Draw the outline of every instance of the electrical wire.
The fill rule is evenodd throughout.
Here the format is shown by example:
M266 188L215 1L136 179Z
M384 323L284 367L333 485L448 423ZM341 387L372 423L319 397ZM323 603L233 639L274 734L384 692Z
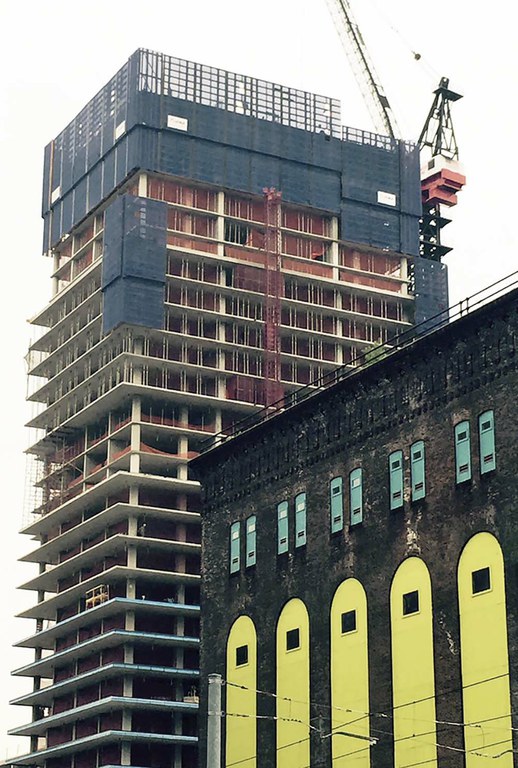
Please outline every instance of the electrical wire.
M467 750L463 748L447 745L437 741L431 742L424 742L425 745L432 746L457 753L462 753L489 759L498 759L506 754L518 754L518 750L507 749L495 755L489 755L484 752L479 751L481 748L475 748ZM318 733L320 733L319 729L303 721L294 719L284 718L273 716L242 715L227 713L230 716L248 717L275 721L278 720L285 720L289 722L297 722L307 726ZM436 731L397 738L393 739L393 733L372 728L372 733L378 733L382 735L390 737L392 745L412 738L419 739L423 736L429 735ZM369 750L371 745L339 755L335 755L333 759L339 759L361 753ZM416 768L421 765L436 761L436 756L427 760L421 761L402 766L399 768ZM306 742L310 739L310 735L304 738L276 748L276 752L286 748ZM256 756L253 756L226 764L226 768L230 768L253 759ZM486 750L492 747L508 743L509 739L504 740L485 745L482 749ZM303 767L306 768L311 768L311 764ZM343 723L345 727L351 723ZM342 726L340 725L333 730L336 730ZM455 725L463 725L461 724L455 723ZM355 736L351 734L351 739Z
M434 699L438 699L445 695L449 695L452 691L459 691L504 677L509 677L508 673L478 681L463 687L413 701L393 709L391 714L382 712L355 710L334 705L329 705L312 701L303 701L286 697L280 697L273 693L247 687L225 680L226 685L254 692L263 695L292 703L353 714L357 714L361 716L352 721L346 722L340 727L347 727L368 717L394 720L394 714L399 709ZM420 722L453 727L472 728L482 729L485 724L509 717L505 714L483 719L473 723L467 723L455 721L423 718L419 718ZM518 728L511 726L502 726L502 728L494 728L490 730L500 730L504 728L513 732L518 732ZM415 720L414 716L406 718L399 715L397 720ZM517 713L511 712L509 716L513 716ZM434 732L430 731L424 735ZM374 733L376 729L371 729Z

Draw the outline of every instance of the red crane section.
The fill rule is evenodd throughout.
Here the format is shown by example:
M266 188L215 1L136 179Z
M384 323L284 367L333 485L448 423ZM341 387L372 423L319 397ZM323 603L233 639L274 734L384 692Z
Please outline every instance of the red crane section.
M281 212L281 193L273 188L264 188L265 219L266 224L265 235L265 273L264 328L264 393L265 405L270 405L282 399L284 393L280 381L281 377L280 362L280 326L281 298L283 286L280 240Z

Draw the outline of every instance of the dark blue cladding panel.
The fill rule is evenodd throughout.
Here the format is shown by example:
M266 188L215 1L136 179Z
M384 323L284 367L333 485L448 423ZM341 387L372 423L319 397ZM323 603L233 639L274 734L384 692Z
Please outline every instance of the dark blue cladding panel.
M62 213L61 230L65 232L70 231L72 227L73 217L73 205L72 196L69 194L63 198L62 207Z
M419 245L419 219L415 216L402 213L400 216L400 226L401 252L408 254L414 255L418 253Z
M86 147L82 146L84 147L79 147L75 150L72 177L73 175L73 182L75 183L83 178L86 171Z
M98 163L91 171L88 177L89 181L88 196L88 206L89 210L97 206L102 201L102 163Z
M97 134L93 136L89 143L87 147L87 163L89 168L92 168L102 156L102 134L100 126Z
M125 203L125 199L122 195L114 201L106 210L104 216L104 236L102 270L102 290L116 279L122 277L122 261Z
M85 176L74 188L74 202L73 206L74 216L74 221L77 222L84 218L88 212L87 201L87 189L88 177Z
M281 163L273 157L259 155L250 157L250 168L249 185L254 193L261 193L265 187L274 187L280 190L280 176L282 163ZM243 170L241 177L241 183L248 181L246 174L246 167L245 163L240 163Z
M399 205L400 190L399 167L399 150L396 141L390 148L374 147L367 144L359 144L351 141L343 144L343 168L342 191L343 197L371 204L376 204L379 191L395 195L397 205Z
M150 131L142 127L138 127L131 132L128 137L128 168L130 171L137 168L144 168L148 170L154 170L160 168L159 153L159 145L162 138L158 132Z
M139 55L131 59L91 103L58 137L45 159L46 187L55 190L59 185L61 201L75 186L72 226L111 194L133 169L161 172L246 193L260 194L266 185L281 189L284 201L311 206L341 215L343 239L417 253L416 223L420 214L419 160L417 151L411 146L359 131L346 130L343 140L335 130L333 136L280 123L216 107L216 100L212 106L167 95L155 72L146 71L144 82L138 79ZM49 246L56 243L64 232L60 212L54 218ZM378 192L393 194L395 205L386 214L378 199ZM185 131L168 128L168 115L187 120ZM125 132L115 145L115 130L125 119ZM288 109L273 95L273 109ZM80 188L89 176L88 195ZM113 115L113 93L118 110ZM69 226L68 208L63 221ZM360 205L370 206L373 210L365 211ZM396 224L394 214L402 218Z
M402 212L414 216L420 217L421 213L421 195L420 172L420 159L418 147L401 142L400 149L400 193L401 197L400 206Z
M51 160L51 146L50 144L45 147L44 154L43 173L42 196L42 207L41 211L43 216L50 210L50 182ZM44 236L44 244L46 240ZM44 252L46 249L44 246Z
M414 275L415 317L415 323L420 326L420 330L429 330L448 321L448 315L447 311L449 304L447 265L419 257L415 259L413 267Z
M123 181L128 171L127 158L127 136L124 136L118 143L115 148L115 182L117 186Z
M106 209L102 280L102 288L104 297L103 332L108 332L121 323L142 325L147 327L162 328L164 321L164 299L166 264L166 240L167 206L162 202L124 195L118 198Z
M308 183L306 188L299 190L298 196L294 201L309 205L313 205L337 213L339 212L341 207L340 196L340 174L336 173L324 168L309 167L307 175L308 179Z
M399 213L391 209L371 206L369 212L370 216L371 244L377 247L397 251L401 250L400 249Z
M45 255L49 247L50 239L50 226L51 220L50 215L46 215L43 221L43 232L42 251Z
M363 243L374 247L400 251L400 229L398 212L387 207L377 206L377 207L353 201L345 201L342 208L341 224L342 232L342 239L353 242Z
M131 278L120 278L109 285L103 292L103 333L107 333L122 324L128 323L158 329L163 328L164 322L164 300L165 288L163 284Z
M55 146L53 153L51 153L52 160L51 161L52 168L51 175L51 184L50 188L52 192L60 186L62 187L62 194L65 190L62 185L61 171L62 151L58 146ZM72 166L72 161L70 161L70 166Z
M52 243L56 242L60 239L62 230L61 223L61 219L62 203L58 202L53 208L51 216L51 239Z
M115 186L115 152L113 147L104 158L103 169L103 198L108 196L113 190Z

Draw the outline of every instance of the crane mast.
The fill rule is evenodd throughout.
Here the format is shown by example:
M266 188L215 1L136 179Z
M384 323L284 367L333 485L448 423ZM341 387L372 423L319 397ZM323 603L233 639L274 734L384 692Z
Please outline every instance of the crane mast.
M326 0L346 54L377 132L388 135L393 138L400 138L400 132L389 102L378 77L359 28L354 18L348 0Z
M429 261L439 262L451 249L441 242L441 231L451 220L442 215L442 206L451 207L457 203L456 193L461 190L466 181L458 162L458 148L451 118L450 104L463 97L450 89L448 78L442 77L434 94L434 99L417 143L422 158L421 177L422 215L420 223L419 255ZM400 133L388 101L370 58L364 41L358 26L354 19L348 0L326 0L359 87L377 131L399 139ZM424 157L428 148L431 156L427 161Z

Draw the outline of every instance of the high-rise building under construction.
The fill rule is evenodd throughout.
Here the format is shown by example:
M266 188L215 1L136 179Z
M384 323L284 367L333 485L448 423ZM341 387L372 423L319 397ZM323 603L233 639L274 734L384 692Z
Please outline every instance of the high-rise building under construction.
M44 253L53 259L52 298L31 320L42 332L28 352L31 400L41 405L29 425L35 431L31 449L35 491L31 517L22 530L36 541L24 560L38 564L39 572L21 588L35 591L35 604L20 614L36 624L19 646L34 649L34 660L14 673L33 679L31 690L13 703L32 708L32 718L13 733L31 738L30 751L13 763L47 768L194 767L197 761L197 716L200 554L199 491L187 464L203 442L274 400L294 392L412 327L416 301L426 301L426 294L409 290L410 264L418 257L421 204L418 151L414 145L341 125L339 105L335 100L140 49L46 149L43 191Z

